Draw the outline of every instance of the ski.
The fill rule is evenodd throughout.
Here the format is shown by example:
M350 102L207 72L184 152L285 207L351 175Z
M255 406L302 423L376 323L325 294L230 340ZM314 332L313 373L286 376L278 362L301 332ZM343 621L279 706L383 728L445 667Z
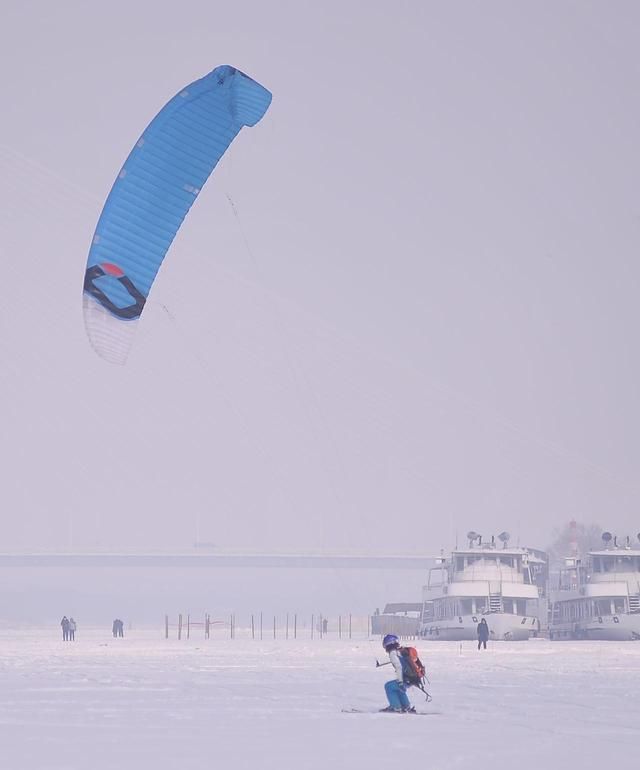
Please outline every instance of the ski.
M352 709L341 709L341 713L371 714L385 714L412 715L437 715L442 712L423 712L419 711L409 712L392 712L381 710L369 710L350 708Z

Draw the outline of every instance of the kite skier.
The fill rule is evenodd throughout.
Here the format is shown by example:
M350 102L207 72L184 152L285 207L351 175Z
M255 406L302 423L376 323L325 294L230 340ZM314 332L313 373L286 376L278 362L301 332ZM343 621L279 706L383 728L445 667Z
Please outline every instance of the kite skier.
M389 705L385 708L381 709L382 712L405 713L416 713L415 707L411 705L407 693L407 689L410 685L405 678L405 673L400 653L400 642L398 637L392 634L388 634L382 639L382 644L390 659L390 662L396 674L395 678L385 683L385 691Z

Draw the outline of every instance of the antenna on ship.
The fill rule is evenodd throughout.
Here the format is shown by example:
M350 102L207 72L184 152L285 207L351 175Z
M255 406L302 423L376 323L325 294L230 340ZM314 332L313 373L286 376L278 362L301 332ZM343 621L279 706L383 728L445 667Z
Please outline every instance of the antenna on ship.
M610 532L607 531L602 534L602 539L605 545L605 548L608 548L610 543L612 539L612 536Z
M478 539L481 539L481 536L476 533L476 532L472 530L467 533L467 537L469 541L469 547L472 548L473 546L473 542Z
M510 535L507 531L503 531L498 535L498 539L503 543L503 548L507 548L507 544L510 539Z

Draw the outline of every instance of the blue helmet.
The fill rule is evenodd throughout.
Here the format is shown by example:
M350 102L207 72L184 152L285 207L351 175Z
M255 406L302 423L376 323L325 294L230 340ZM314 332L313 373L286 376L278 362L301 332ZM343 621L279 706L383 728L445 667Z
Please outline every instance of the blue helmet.
M382 646L386 649L395 645L399 645L399 639L396 635L392 634L388 634L384 636L382 642Z

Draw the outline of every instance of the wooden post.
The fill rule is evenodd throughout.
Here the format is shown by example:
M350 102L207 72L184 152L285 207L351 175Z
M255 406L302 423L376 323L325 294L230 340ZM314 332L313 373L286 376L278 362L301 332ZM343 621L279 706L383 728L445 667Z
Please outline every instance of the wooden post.
M169 639L169 620L168 615L165 615L165 639Z
M205 616L205 639L209 639L210 635L210 617L208 613L206 613Z
M182 630L182 614L179 614L178 621L178 640L181 640Z
M251 618L251 625L252 639L255 640L255 631L254 616L252 613Z

